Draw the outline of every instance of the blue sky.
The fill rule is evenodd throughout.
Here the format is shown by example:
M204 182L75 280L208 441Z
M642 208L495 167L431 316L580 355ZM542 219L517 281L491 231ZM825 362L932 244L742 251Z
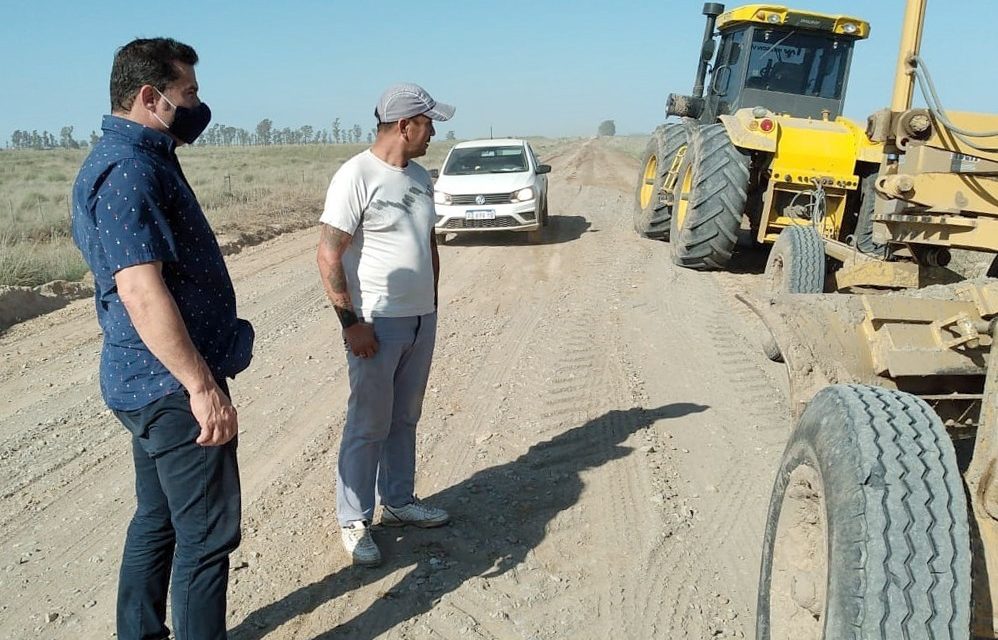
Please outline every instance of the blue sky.
M114 50L134 37L171 36L194 46L202 59L197 68L203 99L213 108L213 121L252 130L266 116L279 128L309 125L328 129L333 119L370 130L374 103L384 87L396 81L418 81L440 100L458 106L454 120L439 127L440 138L448 128L462 138L496 135L592 136L601 120L614 119L619 134L648 132L664 119L664 103L668 92L690 92L703 25L702 0L544 0L379 2L341 1L133 1L105 0L94 2L42 0L24 2L6 1L0 13L0 56L5 62L1 72L0 143L16 129L57 131L72 124L76 138L85 140L108 110L108 77ZM998 54L993 28L998 6L995 0L930 0L923 51L947 109L994 111L998 89L988 65ZM791 6L859 16L873 23L871 38L856 47L845 114L862 119L888 102L904 1L898 0L805 0Z

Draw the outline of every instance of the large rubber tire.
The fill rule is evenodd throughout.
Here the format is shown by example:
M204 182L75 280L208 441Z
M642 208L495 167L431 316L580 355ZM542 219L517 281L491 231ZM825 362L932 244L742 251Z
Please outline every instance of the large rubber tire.
M825 277L825 257L823 241L814 226L808 225L797 225L784 228L771 249L765 269L766 280L771 293L820 293L824 291Z
M856 247L860 252L882 258L886 256L887 245L875 242L873 236L873 217L876 199L875 184L878 176L876 172L863 177L860 184L860 201L855 233L855 239Z
M713 124L700 127L692 137L680 172L672 214L671 239L674 262L680 266L698 270L723 269L730 260L736 243L746 203L749 179L750 157L734 146L722 124Z
M669 240L671 212L671 193L662 192L663 184L676 155L687 143L686 130L682 124L672 123L658 126L652 135L641 159L633 213L633 223L635 231L641 236L656 239Z
M786 448L773 489L765 532L757 609L757 640L834 640L855 639L966 640L969 636L971 601L971 563L967 504L953 446L940 419L923 400L906 393L865 385L833 385L819 392L805 410Z

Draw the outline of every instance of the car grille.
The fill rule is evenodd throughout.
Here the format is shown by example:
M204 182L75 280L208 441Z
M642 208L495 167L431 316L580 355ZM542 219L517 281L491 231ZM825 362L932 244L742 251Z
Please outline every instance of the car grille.
M500 216L494 219L482 220L468 220L461 218L452 218L441 228L446 229L476 229L517 227L523 224L510 216Z
M506 204L511 202L511 193L502 193L500 194L484 194L485 200L484 204ZM456 205L475 205L479 204L475 200L479 194L473 194L469 195L451 195L451 204Z

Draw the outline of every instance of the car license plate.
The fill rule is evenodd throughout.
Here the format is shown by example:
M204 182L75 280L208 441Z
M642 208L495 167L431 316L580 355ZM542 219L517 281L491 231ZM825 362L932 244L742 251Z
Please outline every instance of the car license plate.
M468 209L465 213L465 220L490 220L495 219L496 215L494 209Z

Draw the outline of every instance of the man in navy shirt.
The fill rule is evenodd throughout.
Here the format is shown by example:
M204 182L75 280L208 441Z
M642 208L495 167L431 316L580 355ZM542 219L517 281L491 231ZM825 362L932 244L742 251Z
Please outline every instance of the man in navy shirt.
M225 618L229 555L239 544L240 494L236 451L237 417L225 381L249 366L254 332L248 322L237 318L233 286L212 231L180 167L174 148L192 143L208 124L211 111L199 100L194 65L199 61L193 48L168 38L137 39L116 51L110 85L112 114L103 118L103 136L83 163L73 189L72 236L95 276L97 314L104 336L99 379L104 400L131 433L138 506L128 529L119 579L117 633L119 640L167 638L166 603L172 572L172 622L177 640L206 640L226 637Z

